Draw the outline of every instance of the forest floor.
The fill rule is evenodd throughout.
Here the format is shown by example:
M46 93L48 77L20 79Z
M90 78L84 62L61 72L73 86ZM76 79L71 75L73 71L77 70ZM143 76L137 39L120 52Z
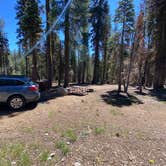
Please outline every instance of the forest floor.
M96 91L85 96L71 96L59 97L48 100L44 100L38 104L36 108L27 108L27 110L19 112L9 112L6 107L0 107L0 166L18 165L51 166L134 166L146 166L150 165L161 166L166 166L166 101L164 96L154 94L147 90L143 96L136 93L134 88L130 87L129 91L130 95L128 96L123 94L119 97L116 96L113 90L117 88L117 86L111 85L105 85L101 86L89 86Z

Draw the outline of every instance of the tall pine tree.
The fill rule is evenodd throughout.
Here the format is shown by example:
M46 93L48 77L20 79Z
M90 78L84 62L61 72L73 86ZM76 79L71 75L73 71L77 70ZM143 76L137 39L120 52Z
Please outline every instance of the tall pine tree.
M8 74L9 61L8 57L9 59L9 47L8 40L5 33L2 31L2 28L0 31L0 73L3 74Z
M39 8L38 1L34 0L17 0L16 11L16 17L18 20L18 26L19 26L17 30L19 39L20 39L20 42L23 42L25 46L26 44L27 49L30 48L32 48L39 38L42 31L41 27L42 21L41 22L40 12ZM39 78L37 68L37 58L36 52L35 48L32 52L32 79L35 81Z
M92 26L91 35L94 51L94 66L93 79L92 83L95 84L97 84L100 80L100 69L99 71L100 63L100 58L102 45L103 37L103 33L105 30L105 22L106 20L102 18L106 18L108 15L108 10L105 10L105 4L108 2L105 0L95 0L92 5L91 8L91 19L90 19Z
M122 79L123 63L124 58L125 46L130 44L130 35L132 31L133 33L134 27L134 16L135 14L134 9L133 0L120 0L119 3L119 5L116 11L115 16L115 20L114 20L117 25L118 23L121 28L121 36L120 47L120 51L118 63L119 64L118 79L118 92L122 91L121 90Z
M110 13L109 8L108 1L105 1L104 7L105 15L103 19L104 21L103 32L103 36L102 34L103 38L102 44L103 54L103 68L102 79L102 83L106 83L106 80L108 80L108 62L109 56L108 54L109 50L108 46L109 42L109 38L111 34L110 35L111 27L111 18L109 14Z
M65 52L64 50L65 58L65 72L64 70L65 74L64 83L64 87L67 87L69 83L69 73L70 65L69 67L70 53L70 22L69 17L70 9L67 9L66 13L65 14L65 22L64 20L65 30L64 32L65 36ZM69 0L65 0L65 4L67 4Z

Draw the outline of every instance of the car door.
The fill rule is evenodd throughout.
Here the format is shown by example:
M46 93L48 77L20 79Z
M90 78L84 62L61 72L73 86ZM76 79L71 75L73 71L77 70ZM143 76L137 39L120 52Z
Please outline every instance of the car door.
M6 102L8 94L9 87L8 87L7 83L7 79L0 79L0 102Z

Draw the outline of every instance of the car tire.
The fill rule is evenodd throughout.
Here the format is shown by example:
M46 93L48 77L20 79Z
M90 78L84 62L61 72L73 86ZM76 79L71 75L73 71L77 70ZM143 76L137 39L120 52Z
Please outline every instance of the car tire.
M9 96L8 102L7 102L9 107L13 110L18 110L22 109L25 105L25 101L24 97L23 97L19 95L15 95L10 97Z

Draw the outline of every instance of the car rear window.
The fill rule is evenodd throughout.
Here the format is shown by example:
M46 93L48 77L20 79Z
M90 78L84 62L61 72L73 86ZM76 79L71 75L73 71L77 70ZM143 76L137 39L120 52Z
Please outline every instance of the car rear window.
M26 84L25 83L19 80L5 79L0 79L0 86L18 86Z

